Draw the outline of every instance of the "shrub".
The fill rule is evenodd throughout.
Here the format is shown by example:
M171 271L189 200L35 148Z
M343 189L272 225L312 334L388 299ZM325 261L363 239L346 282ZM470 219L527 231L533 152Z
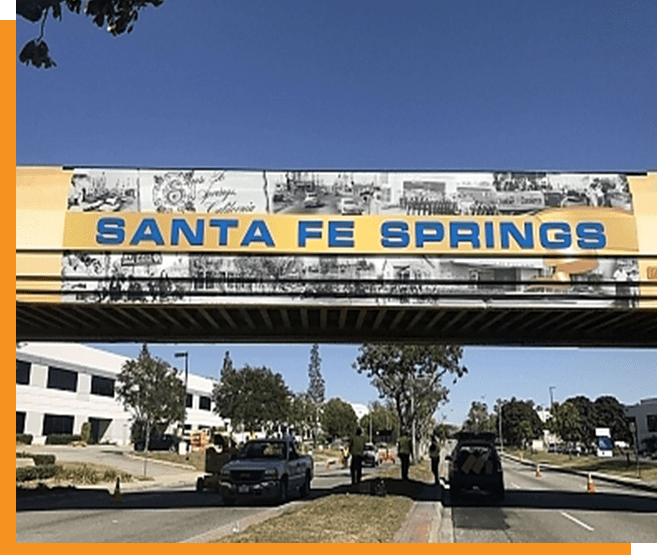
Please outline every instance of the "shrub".
M81 440L85 443L89 443L91 436L91 423L89 422L85 422L82 424L81 431Z
M83 463L78 465L73 465L59 466L55 478L58 480L70 482L77 484L96 484L100 482L114 482L118 476L123 481L131 481L132 475L109 468L98 468Z
M42 465L31 467L16 468L16 481L18 482L47 479L56 475L59 469L58 465L50 464L46 465Z
M46 437L45 443L51 445L64 445L79 441L82 439L80 435L66 434L51 434Z
M31 444L34 437L30 434L18 434L17 432L16 437L16 443Z
M23 452L16 452L16 458L32 458L35 465L54 465L56 461L56 456L51 454L34 454Z
M56 456L51 454L34 454L30 455L33 459L36 466L47 465L55 465L56 460Z

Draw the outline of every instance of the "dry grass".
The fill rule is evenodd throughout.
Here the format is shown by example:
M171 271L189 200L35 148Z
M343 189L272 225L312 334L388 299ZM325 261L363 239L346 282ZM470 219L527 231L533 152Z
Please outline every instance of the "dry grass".
M409 479L422 482L433 483L434 479L430 465L430 459L426 458L418 463L410 466L409 471ZM398 461L395 465L391 465L384 463L381 471L380 472L380 476L386 478L401 478L401 467Z
M413 503L410 498L390 495L383 497L357 494L353 495L344 494L329 496L290 511L259 524L253 525L244 531L218 540L222 543L367 543L392 542L395 534L403 524Z
M386 497L379 497L368 495L371 481L367 479L362 482L359 493L332 495L297 508L259 524L253 525L241 532L216 540L222 543L369 543L392 542L395 534L405 522L414 499L426 483L434 483L428 459L410 467L408 483L400 480L400 464L384 464L380 469L379 475L384 481L387 493Z

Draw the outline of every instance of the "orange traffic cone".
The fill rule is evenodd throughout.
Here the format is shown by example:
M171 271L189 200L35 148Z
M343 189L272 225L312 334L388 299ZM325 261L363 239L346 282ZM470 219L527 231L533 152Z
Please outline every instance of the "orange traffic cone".
M541 476L540 467L540 463L539 465L537 462L536 467L535 477L540 478Z
M592 478L591 473L588 473L587 478L587 492L590 493L595 493L595 485Z
M120 481L120 477L117 477L115 488L114 492L112 498L113 496L114 503L120 503L121 501Z

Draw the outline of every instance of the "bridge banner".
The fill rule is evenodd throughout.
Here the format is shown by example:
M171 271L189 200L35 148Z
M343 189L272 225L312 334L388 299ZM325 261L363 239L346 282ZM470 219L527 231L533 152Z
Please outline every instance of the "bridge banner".
M17 171L17 295L22 299L80 302L224 303L333 302L344 304L462 304L500 302L532 306L563 305L654 307L657 286L656 174L515 172L335 172L118 169L19 167Z

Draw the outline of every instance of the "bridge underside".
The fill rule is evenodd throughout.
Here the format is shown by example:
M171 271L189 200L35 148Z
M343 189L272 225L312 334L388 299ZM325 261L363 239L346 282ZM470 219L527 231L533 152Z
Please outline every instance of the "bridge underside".
M657 310L638 310L615 308L562 308L530 309L526 307L511 308L417 307L342 306L256 305L173 305L169 304L31 303L16 302L17 340L137 342L314 342L337 343L386 342L433 342L472 345L657 347Z

